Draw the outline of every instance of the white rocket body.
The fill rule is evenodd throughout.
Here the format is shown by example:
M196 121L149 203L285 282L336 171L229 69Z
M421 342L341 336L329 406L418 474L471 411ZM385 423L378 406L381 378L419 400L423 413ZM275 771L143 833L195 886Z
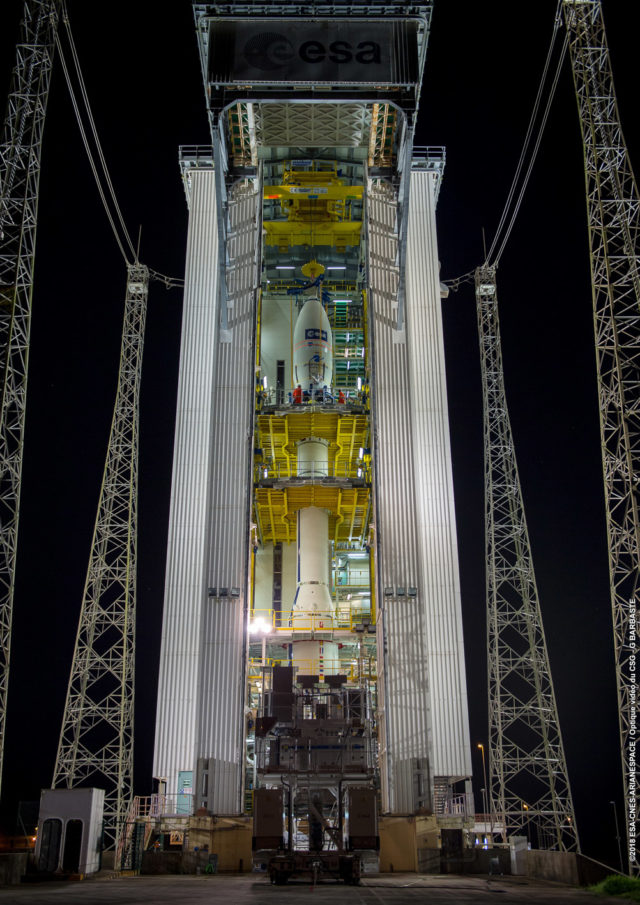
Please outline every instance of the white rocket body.
M293 340L293 360L294 386L300 385L303 390L308 390L311 384L314 388L331 387L333 367L332 332L328 317L321 302L316 298L311 298L306 301L299 314L295 326Z
M325 628L332 627L333 605L329 590L328 535L328 511L314 507L308 507L298 511L298 541L297 586L292 615L293 625L313 622L314 627L318 627L324 616L328 617Z
M326 510L311 506L299 510L297 522L297 588L292 610L292 627L299 632L327 633L333 629L334 607L329 588L329 572L328 515ZM301 674L327 675L338 671L338 645L330 640L301 640L292 642L292 662ZM326 441L312 437L298 443L298 474L310 476L326 475L328 470L328 445Z

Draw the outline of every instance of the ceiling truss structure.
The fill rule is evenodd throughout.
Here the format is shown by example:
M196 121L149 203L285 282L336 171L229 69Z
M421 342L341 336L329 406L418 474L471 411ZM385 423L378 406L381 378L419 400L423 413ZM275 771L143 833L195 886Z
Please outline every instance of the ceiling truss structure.
M388 103L353 104L309 103L288 104L243 101L231 105L227 112L226 125L230 150L234 165L242 167L255 167L259 156L258 150L288 146L293 148L301 144L304 136L304 146L322 148L333 146L358 150L367 160L370 167L391 168L396 151L398 116L395 106Z

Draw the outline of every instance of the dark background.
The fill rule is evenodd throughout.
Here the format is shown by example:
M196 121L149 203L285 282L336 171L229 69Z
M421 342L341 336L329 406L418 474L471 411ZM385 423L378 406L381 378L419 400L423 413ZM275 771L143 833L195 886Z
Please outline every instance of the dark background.
M622 818L622 791L601 468L581 140L571 77L567 60L532 181L498 274L506 385L550 657L583 851L617 865L612 799ZM56 65L44 141L14 630L1 812L8 831L14 828L18 800L34 800L51 781L115 394L126 273L96 193L60 69ZM134 238L142 226L141 261L174 277L183 274L187 213L178 165L179 144L207 144L209 137L190 2L173 0L170 13L148 0L96 4L70 0L70 16L97 125L125 219ZM436 0L422 99L417 143L447 146L447 162L438 211L442 279L454 278L482 263L482 227L491 241L515 170L551 34L556 3L546 0L530 5L458 3ZM151 285L142 390L136 712L136 793L149 794L179 347L181 294ZM472 741L478 808L483 780L477 742L487 744L482 405L474 293L469 284L443 303ZM640 16L638 5L603 3L623 126L633 160L638 160L636 41ZM0 89L7 90L22 4L8 0L0 8Z

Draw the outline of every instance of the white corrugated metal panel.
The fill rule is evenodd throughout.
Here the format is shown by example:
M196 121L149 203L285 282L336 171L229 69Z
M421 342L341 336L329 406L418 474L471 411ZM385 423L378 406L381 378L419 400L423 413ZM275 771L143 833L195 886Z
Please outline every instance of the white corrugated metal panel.
M396 202L388 187L370 185L367 200L370 290L375 363L372 393L375 438L374 474L378 547L378 600L382 615L379 650L385 652L378 665L382 702L381 750L383 810L398 813L412 812L421 805L428 805L428 761L430 745L429 684L423 607L419 599L397 596L397 588L420 587L422 582L419 558L415 502L415 487L411 446L411 423L406 346L395 330L398 275L395 265L397 251ZM394 588L391 596L384 596L384 587Z
M244 630L246 622L242 598L210 599L205 608L202 630L202 668L199 728L198 757L209 759L208 789L206 807L216 814L238 814L241 810L243 721L244 685Z
M240 813L241 808L244 726L245 640L251 480L251 447L254 398L254 343L257 270L256 261L260 223L257 206L258 196L255 185L235 185L229 199L230 232L227 247L227 283L229 295L228 331L219 346L212 402L215 423L211 443L211 491L208 509L208 586L218 588L218 595L209 601L203 622L200 688L198 757L209 760L208 809L218 814ZM228 596L237 592L239 596L219 597L220 588L226 588Z
M463 776L471 774L467 694L465 673L458 559L451 461L435 216L436 173L414 172L412 176L407 246L406 299L406 325L410 388L409 397L411 412L413 464L415 477L419 548L423 564L423 583L420 596L425 605L426 635L430 672L433 743L431 767L433 776Z
M193 170L189 224L171 498L154 760L154 776L167 779L167 793L177 793L178 772L194 769L196 749L198 689L200 674L202 608L206 601L207 529L212 424L211 393L218 334L218 317L214 307L217 294L218 252L214 172Z

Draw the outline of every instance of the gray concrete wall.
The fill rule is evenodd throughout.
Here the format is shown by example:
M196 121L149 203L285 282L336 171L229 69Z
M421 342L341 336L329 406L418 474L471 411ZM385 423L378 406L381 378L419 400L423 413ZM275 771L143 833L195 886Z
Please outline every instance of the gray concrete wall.
M440 872L440 849L423 848L417 850L418 872L425 873L436 874Z
M195 874L197 866L196 861L199 853L178 851L173 852L153 851L148 851L143 853L141 869L141 874ZM207 858L202 855L202 866L206 865Z
M531 878L551 880L568 884L585 886L595 884L618 871L600 862L578 853L565 853L549 851L528 851L527 855L526 874Z
M548 851L531 851L527 853L526 875L533 878L550 880L576 886L579 885L579 877L576 854L572 853Z
M207 851L184 851L168 852L151 850L143 853L140 873L146 875L179 874L205 874L210 857L218 858ZM247 864L243 859L239 859L237 868L238 872L246 871L251 869L251 864Z
M26 872L29 854L25 853L4 853L0 854L0 886L13 885L20 884L22 878Z
M595 884L615 872L612 868L581 855L548 851L530 851L526 853L526 874L529 878L555 881L574 886ZM465 849L460 859L455 859L455 863L441 864L441 850L424 848L417 851L419 873L499 874L511 875L510 851L504 849ZM204 873L210 852L178 851L172 852L148 851L143 853L141 873L148 875ZM0 884L18 883L26 868L27 854L13 855L0 855ZM23 859L21 867L17 861L12 863L10 859ZM251 865L244 864L242 869L247 870ZM494 863L496 858L499 862L499 867ZM18 879L7 879L10 875Z
M459 857L446 857L441 850L434 850L440 855L439 868L438 864L422 867L423 862L422 857L424 851L418 850L419 866L419 872L455 874L476 874L511 875L511 863L510 852L505 849L497 849L465 848ZM425 854L433 850L424 849Z
M473 848L473 860L465 860L464 873L469 873L473 874L480 873L496 875L511 875L511 863L510 852L505 849L486 849Z

